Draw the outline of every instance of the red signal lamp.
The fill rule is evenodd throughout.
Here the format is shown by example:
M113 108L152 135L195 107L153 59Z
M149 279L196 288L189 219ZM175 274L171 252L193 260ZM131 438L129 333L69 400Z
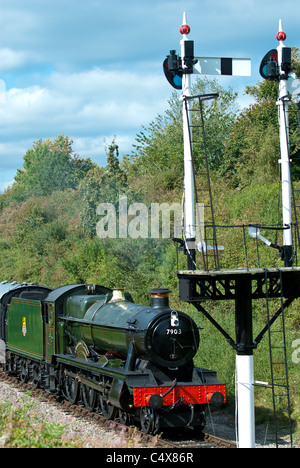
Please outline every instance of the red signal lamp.
M188 24L184 24L180 26L180 33L184 35L184 34L186 35L190 33L190 26L186 25Z

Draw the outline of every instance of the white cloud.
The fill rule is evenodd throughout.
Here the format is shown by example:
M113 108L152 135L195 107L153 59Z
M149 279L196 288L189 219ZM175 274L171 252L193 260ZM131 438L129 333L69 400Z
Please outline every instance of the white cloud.
M0 117L6 127L16 120L25 123L37 117L46 119L48 125L52 126L51 122L53 117L60 121L75 123L78 117L78 125L86 125L86 119L94 120L97 116L101 125L107 126L108 121L117 122L120 127L127 128L132 125L136 126L153 117L153 112L161 111L166 97L165 88L161 86L163 76L141 76L131 73L108 72L98 69L82 73L64 74L53 73L42 85L33 86L26 88L12 88L6 92L6 103L0 109Z
M166 108L170 90L162 85L163 79L162 73L157 75L145 74L141 75L126 71L109 71L96 68L78 73L59 73L55 72L41 81L39 85L32 86L25 88L12 88L7 90L5 102L0 105L0 167L14 166L18 160L18 167L22 167L22 157L27 149L31 147L33 142L40 138L54 137L61 133L67 134L74 140L75 150L82 156L93 156L101 163L105 163L103 138L112 139L115 134L118 138L120 152L128 152L136 134L143 125L147 125L159 112L163 112ZM12 158L13 151L17 154Z
M0 56L1 72L10 71L23 67L34 62L38 61L38 56L34 53L26 51L19 51L8 48L0 48Z
M103 137L109 142L116 135L121 152L128 152L136 134L156 116L167 108L166 102L172 91L162 74L162 63L171 48L179 51L180 32L183 9L187 11L187 20L191 27L190 39L195 41L195 54L201 56L221 56L252 57L252 78L244 84L253 85L259 78L258 71L259 63L266 51L277 45L275 37L279 17L283 13L283 26L287 33L289 44L299 46L298 31L299 3L294 0L286 0L283 12L281 0L227 0L185 0L153 0L149 2L137 0L110 0L86 0L82 2L71 0L1 0L0 27L1 31L0 60L0 182L5 170L11 181L11 172L22 166L22 157L38 138L54 137L61 133L68 134L74 141L74 149L82 156L91 156L101 163L105 162ZM238 77L227 82L229 86L238 87L243 83ZM247 97L242 97L242 102L247 103ZM225 77L221 84L226 86Z

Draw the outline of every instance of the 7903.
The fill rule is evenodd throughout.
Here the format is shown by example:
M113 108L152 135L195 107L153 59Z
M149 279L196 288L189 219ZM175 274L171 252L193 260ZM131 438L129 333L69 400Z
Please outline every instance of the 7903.
M166 330L166 334L169 335L178 335L182 334L182 330L179 328L167 328Z

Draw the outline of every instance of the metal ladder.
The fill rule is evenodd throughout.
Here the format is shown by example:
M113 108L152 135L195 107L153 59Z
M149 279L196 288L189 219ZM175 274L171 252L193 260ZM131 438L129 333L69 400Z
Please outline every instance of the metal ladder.
M282 273L279 269L281 294L280 303L280 307L278 317L272 327L270 324L270 300L268 291L271 286L268 276L268 272L266 268L265 275L266 299L267 316L269 325L268 328L269 346L270 364L271 382L264 385L272 389L272 397L275 437L276 439L276 446L289 444L292 449L293 443L293 438L292 434L293 430L291 416L291 414L287 359L286 346L285 323L283 295L282 288ZM281 424L280 417L289 419L287 424ZM288 437L289 442L285 441ZM282 438L284 435L285 439Z
M207 150L204 120L204 115L203 102L217 98L219 94L202 94L204 95L184 96L185 110L187 118L189 131L189 139L191 146L192 162L193 168L196 206L200 206L195 174L203 176L203 179L201 180L200 201L204 206L204 217L209 213L209 222L202 223L197 212L198 223L201 222L201 226L195 228L199 230L200 244L200 252L202 256L203 268L205 270L213 269L218 270L220 266L214 213L211 184L209 170L209 162ZM199 152L197 159L197 168L194 156L194 152Z
M295 178L293 174L293 166L292 162L290 162L291 184L292 193L293 215L294 232L293 235L294 240L293 243L295 247L296 264L297 262L298 250L300 247L300 234L299 230L300 210L300 189L296 189L295 187L294 180Z
M288 126L286 130L287 134L288 147L289 155L289 165L291 184L292 206L292 210L293 210L292 214L294 230L293 235L293 244L295 247L296 264L297 262L297 258L298 250L300 247L300 234L299 230L300 212L300 188L295 188L295 184L296 174L295 176L296 165L300 158L294 157L291 160L290 153L290 138L291 124L288 120ZM298 130L300 134L300 107L298 106L297 114L298 112ZM298 169L299 172L299 166Z

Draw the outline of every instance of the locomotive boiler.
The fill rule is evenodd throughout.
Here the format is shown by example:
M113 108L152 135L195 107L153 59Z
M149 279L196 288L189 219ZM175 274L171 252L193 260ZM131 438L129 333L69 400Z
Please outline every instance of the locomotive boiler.
M112 354L117 355L123 359L127 359L129 354L128 367L133 371L136 358L153 362L162 367L167 368L181 367L190 363L197 351L199 344L199 332L195 323L190 317L181 312L171 310L168 303L169 290L158 289L150 291L151 297L151 307L135 304L127 300L123 294L123 290L115 289L112 298L108 303L101 297L95 297L91 299L95 302L91 305L90 296L72 296L67 300L65 317L61 317L70 326L70 332L77 340L81 340L100 354L105 354L109 349Z
M166 427L189 427L202 430L205 424L205 405L222 405L226 399L226 386L217 381L216 372L194 366L193 359L199 347L199 331L197 325L187 314L169 307L168 289L154 289L150 291L151 305L147 306L134 303L130 295L119 289L113 290L97 285L67 285L53 290L37 285L6 285L0 297L1 306L0 321L0 338L5 346L5 371L16 375L24 382L31 381L34 386L39 386L52 393L62 395L73 403L81 402L91 411L100 411L108 419L119 418L123 423L138 422L145 433L155 433Z

